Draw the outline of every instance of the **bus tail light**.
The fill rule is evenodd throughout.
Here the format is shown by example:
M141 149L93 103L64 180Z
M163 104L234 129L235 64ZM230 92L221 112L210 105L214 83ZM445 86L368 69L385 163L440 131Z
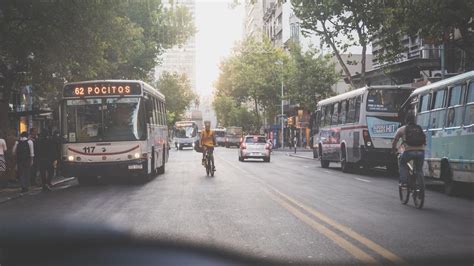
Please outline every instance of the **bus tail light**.
M363 137L365 145L365 146L370 147L374 146L373 145L373 143L372 143L370 135L368 130L363 130Z
M243 149L243 150L247 149L247 145L244 143L241 144L241 149Z
M270 150L270 145L268 142L265 146L265 149Z

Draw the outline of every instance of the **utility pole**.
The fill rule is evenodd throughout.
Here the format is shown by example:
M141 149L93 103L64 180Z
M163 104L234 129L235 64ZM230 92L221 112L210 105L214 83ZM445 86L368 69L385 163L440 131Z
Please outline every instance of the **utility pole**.
M284 111L283 102L284 84L282 79L281 84L281 130L282 142L281 140L282 150L284 147Z

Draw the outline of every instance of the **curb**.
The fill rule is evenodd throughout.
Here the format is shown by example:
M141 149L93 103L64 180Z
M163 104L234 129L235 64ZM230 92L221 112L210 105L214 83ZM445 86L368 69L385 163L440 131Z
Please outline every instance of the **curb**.
M286 155L290 157L294 157L299 158L310 160L316 160L316 158L309 157L300 155L298 155L287 153Z
M15 199L28 195L34 195L39 193L40 191L41 193L41 188L35 188L33 189L32 189L26 193L22 194L19 193L9 197L1 198L0 199L0 204L2 204ZM71 181L75 179L75 177L71 177L69 178L65 178L53 183L53 187L67 182Z

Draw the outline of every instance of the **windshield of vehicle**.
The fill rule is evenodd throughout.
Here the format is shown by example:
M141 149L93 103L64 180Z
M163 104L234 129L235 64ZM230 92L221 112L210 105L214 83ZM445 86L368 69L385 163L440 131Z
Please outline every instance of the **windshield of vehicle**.
M180 138L191 138L196 136L197 132L197 128L193 126L177 126L175 130L175 137Z
M226 132L224 131L215 131L215 135L218 137L225 137Z
M142 112L139 98L102 98L98 99L88 99L66 100L64 117L65 121L64 136L65 141L70 142L88 142L111 141L121 141L140 140L146 138L146 131L145 122L143 116L139 116L139 112Z
M251 137L246 137L245 142L246 143L255 144L259 143L264 144L266 143L266 138L264 137L257 136L253 136Z
M372 112L397 112L403 103L404 103L411 93L411 90L401 89L371 89L368 91L367 102L367 111Z

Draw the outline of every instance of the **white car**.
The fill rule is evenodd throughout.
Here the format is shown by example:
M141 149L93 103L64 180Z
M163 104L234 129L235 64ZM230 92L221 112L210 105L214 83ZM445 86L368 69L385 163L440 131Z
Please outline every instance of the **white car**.
M265 136L249 135L244 137L240 145L239 152L239 161L243 161L246 159L262 159L266 162L270 162L271 148L270 144L267 141Z

